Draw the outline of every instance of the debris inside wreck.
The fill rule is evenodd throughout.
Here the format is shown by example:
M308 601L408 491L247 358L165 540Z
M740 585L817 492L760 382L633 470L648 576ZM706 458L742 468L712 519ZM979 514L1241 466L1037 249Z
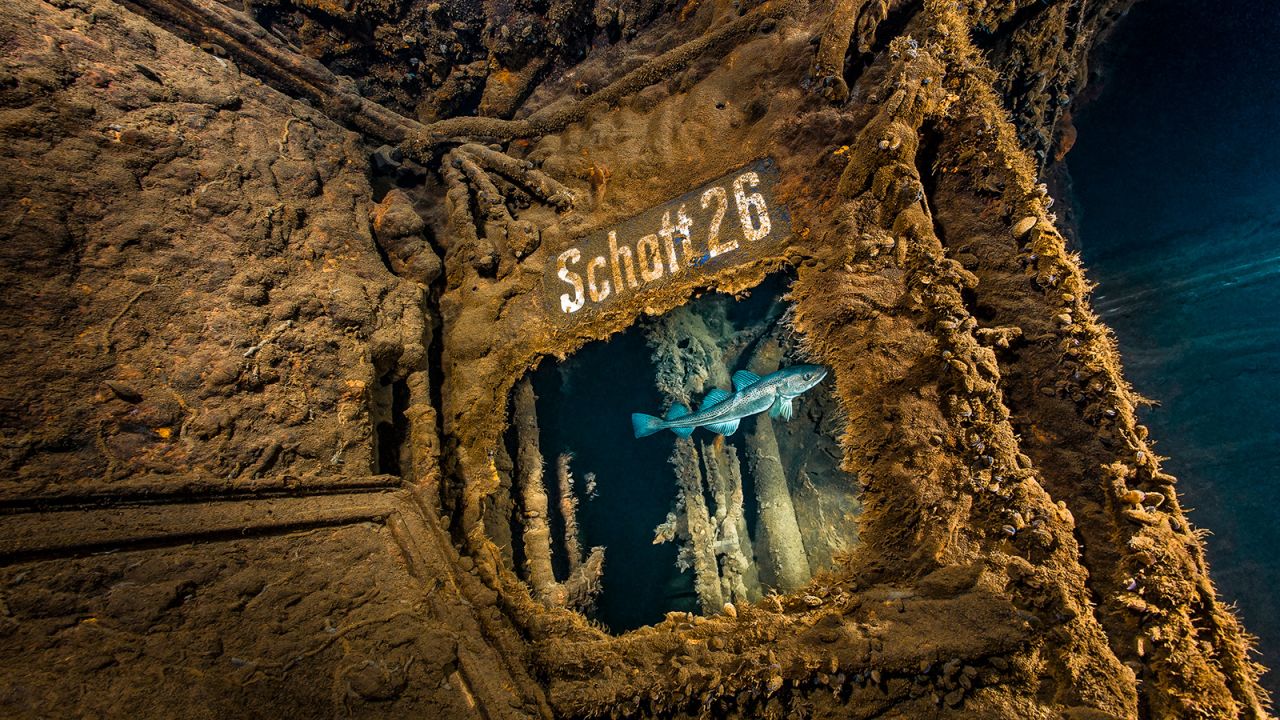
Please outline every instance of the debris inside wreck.
M825 387L808 388L827 376L824 369L799 364L806 400L793 423L766 408L742 421L745 430L712 437L676 434L674 441L635 443L625 403L639 397L660 397L674 406L705 390L708 397L719 398L715 385L727 375L725 368L740 362L767 373L801 353L799 340L785 330L783 294L788 275L780 272L740 299L713 292L605 342L586 347L561 363L545 365L516 385L511 407L513 432L508 432L506 445L520 448L510 472L519 478L537 474L558 453L557 468L565 469L568 457L600 478L596 496L582 507L570 483L561 483L557 503L563 510L552 519L564 529L565 571L574 572L579 520L587 543L603 545L617 561L604 564L599 608L585 613L616 633L659 621L670 611L721 614L727 602L739 605L758 601L767 593L799 590L817 570L833 570L857 543L857 479L839 468L839 410L833 395ZM541 493L533 503L512 504L509 517L494 512L486 517L488 533L505 537L505 527L523 527L523 555L544 558L548 502ZM521 575L539 596L539 573L531 568ZM745 388L752 374L742 370L732 380ZM649 394L628 386L653 380ZM777 406L776 390L769 386L768 405Z
M1092 48L1128 7L1128 0L620 2L480 3L413 0L15 0L0 7L3 340L0 409L6 474L0 488L0 706L6 717L422 716L448 718L754 717L1268 717L1268 702L1246 632L1214 591L1200 543L1141 424L1113 342L1090 308L1089 285L1058 224L1042 177L1057 154ZM742 367L760 377L803 362L831 369L784 424L756 414L728 437L656 435L636 443L630 410L693 403Z

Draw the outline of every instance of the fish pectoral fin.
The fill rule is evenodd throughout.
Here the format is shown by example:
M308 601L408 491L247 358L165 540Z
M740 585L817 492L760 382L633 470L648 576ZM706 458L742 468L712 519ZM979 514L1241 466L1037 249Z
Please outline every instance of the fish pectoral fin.
M740 423L739 418L734 420L716 424L706 425L708 429L720 435L727 436L734 434L738 428Z
M759 381L761 377L748 371L742 370L736 372L731 376L735 391L740 391L749 386Z
M792 419L793 413L792 399L783 396L779 396L771 407L769 413L770 417L775 418L780 418L784 421L788 422Z
M730 393L720 388L714 388L707 393L700 406L700 410L704 410L730 397Z
M686 406L680 403L674 403L665 415L665 420L670 421L676 420L684 417L690 414L690 409ZM694 427L671 427L670 429L678 436L684 438L688 438L693 432Z

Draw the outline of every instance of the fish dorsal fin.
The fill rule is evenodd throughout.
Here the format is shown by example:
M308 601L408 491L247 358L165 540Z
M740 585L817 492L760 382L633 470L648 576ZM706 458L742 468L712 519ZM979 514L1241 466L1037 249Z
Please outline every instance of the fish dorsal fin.
M793 414L792 399L784 396L779 395L769 412L770 416L774 418L780 418L784 421L791 421Z
M707 425L706 428L720 435L729 436L736 432L739 426L740 421L736 419L734 420L717 424Z
M667 412L664 419L671 420L681 418L691 413L688 407L680 403L674 403Z
M730 393L720 388L714 388L707 393L700 406L700 409L706 409L730 397Z
M740 391L749 386L756 383L760 380L759 376L748 371L741 370L734 373L732 377L733 384L736 391Z

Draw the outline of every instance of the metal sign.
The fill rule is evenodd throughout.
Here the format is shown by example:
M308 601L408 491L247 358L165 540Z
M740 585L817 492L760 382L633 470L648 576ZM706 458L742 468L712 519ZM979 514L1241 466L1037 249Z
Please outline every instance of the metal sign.
M773 201L772 190L778 175L773 160L765 158L670 201L614 225L579 238L556 256L544 278L544 295L549 313L566 322L636 295L642 296L675 281L679 276L690 273L713 274L728 267L760 257L760 251L785 239L790 233L790 215Z

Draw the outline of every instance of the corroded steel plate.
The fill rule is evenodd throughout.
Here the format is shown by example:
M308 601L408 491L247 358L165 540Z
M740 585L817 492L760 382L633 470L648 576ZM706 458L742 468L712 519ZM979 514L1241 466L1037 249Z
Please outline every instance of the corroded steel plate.
M789 213L772 197L778 174L774 160L765 157L670 201L581 237L557 255L544 277L544 300L549 314L561 323L569 323L639 294L642 299L690 272L710 276L722 270L760 257L761 251L780 244L791 232Z

